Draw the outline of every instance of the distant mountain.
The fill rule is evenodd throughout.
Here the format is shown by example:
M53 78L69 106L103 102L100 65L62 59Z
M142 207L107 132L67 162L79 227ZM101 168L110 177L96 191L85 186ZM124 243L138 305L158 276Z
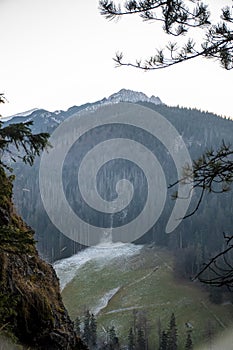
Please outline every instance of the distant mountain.
M5 119L6 125L10 123L18 123L28 121L33 121L33 128L32 128L34 132L47 132L51 133L58 125L73 114L85 109L90 108L97 107L98 105L113 104L121 102L130 102L134 103L139 102L149 102L157 105L162 103L159 97L152 96L150 97L141 92L134 91L132 90L123 89L111 95L107 98L97 101L93 103L88 103L78 106L74 106L70 107L67 111L59 110L52 112L48 111L44 109L33 109L26 112L16 114Z
M158 105L158 104L162 104L162 102L159 97L156 97L152 95L153 96L149 97L145 94L141 92L134 91L125 89L121 89L120 91L111 95L106 99L104 99L100 102L108 104L111 103L126 102L130 102L135 103L140 101L141 102L149 102Z
M97 102L70 107L67 111L60 111L50 112L39 108L26 116L15 116L5 124L29 120L34 122L32 128L33 132L47 132L51 133L68 117L82 110L90 111L105 104L109 105L121 102L136 102L160 113L173 125L182 137L188 149L192 159L196 159L201 156L206 149L219 147L222 141L233 143L233 121L225 119L211 113L206 113L191 109L165 106L158 97L148 97L144 93L123 89ZM199 255L204 259L217 250L223 244L222 231L231 232L233 224L232 209L233 196L231 192L221 195L206 196L199 210L194 216L183 221L171 235L165 234L165 227L175 202L171 201L171 191L168 195L162 215L154 227L141 238L137 243L153 242L157 244L177 248L200 249ZM18 210L28 224L35 229L40 253L50 261L70 256L82 248L78 243L72 241L66 237L52 224L45 211L40 197L39 182L38 177L40 161L38 158L33 167L25 166L20 162L13 164L16 177L14 189L14 197ZM142 143L154 153L159 161L165 173L167 184L173 183L176 178L176 169L173 161L163 145L157 140L152 139L149 133L145 134L143 130L134 130L121 125L111 125L108 130L99 129L89 132L84 139L72 150L64 163L63 173L64 183L64 189L74 212L81 213L88 222L95 225L99 219L96 213L88 208L86 214L82 213L85 209L80 199L80 195L76 179L78 167L83 156L87 150L116 133L117 137L126 137ZM144 187L146 182L142 174L138 175L138 169L130 171L130 165L122 163L110 165L116 168L108 168L110 174L120 173L128 175L133 172L136 178L132 179L136 188L133 207L125 219L124 215L114 218L116 225L119 220L125 225L127 219L135 217L142 209L147 193ZM113 185L109 185L113 178L103 180L104 185L110 186L107 191L112 190L115 181L119 181L119 177L113 180ZM192 209L197 199L197 192L195 191L191 205ZM107 218L102 218L98 225L105 225Z
M38 109L36 108L26 111L15 114L11 116L6 117L2 117L2 119L1 119L3 122L11 120L13 118L22 117L26 117L30 115L35 111Z

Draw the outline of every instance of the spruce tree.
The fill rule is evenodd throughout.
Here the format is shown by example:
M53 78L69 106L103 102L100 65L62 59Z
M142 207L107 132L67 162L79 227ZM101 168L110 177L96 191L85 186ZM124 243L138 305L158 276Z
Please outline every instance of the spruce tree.
M49 135L48 133L33 134L30 127L32 126L33 122L17 123L4 126L4 122L0 121L0 170L1 188L4 190L0 190L0 199L3 206L0 210L7 211L7 203L4 192L7 185L10 197L12 193L14 176L8 176L8 171L12 172L13 170L10 166L12 162L16 162L17 159L22 161L27 164L32 165L36 157L40 155L43 150L47 149L50 145L48 141ZM28 253L35 242L33 238L33 234L30 228L27 230L20 230L13 225L9 224L8 220L4 220L0 222L0 252L2 251L8 253ZM4 103L5 99L3 94L0 94L0 103Z
M166 332L167 331L163 331L161 336L161 340L159 350L167 350L167 346L168 336Z
M90 339L89 343L91 346L92 347L96 347L97 343L97 324L95 316L92 314L91 313L90 322Z
M116 334L115 327L113 326L108 330L109 342L109 349L111 350L115 350L119 349L119 340Z
M90 341L90 314L89 310L87 310L85 315L84 324L83 339L86 344L89 345Z
M135 348L135 339L132 327L131 327L129 331L128 340L128 350L134 350Z
M47 133L32 134L31 127L34 123L30 121L23 123L10 124L10 125L4 127L4 123L0 121L0 166L9 170L13 170L9 166L9 160L14 162L18 159L22 161L27 164L32 165L36 157L40 155L43 150L47 149L50 145L48 141L49 134Z
M168 335L167 350L177 350L177 330L176 321L174 313L172 313L169 326Z
M146 346L145 336L143 330L140 328L139 327L137 334L137 350L145 350Z
M185 346L185 350L193 350L193 345L191 336L191 332L189 332L191 331L187 332L187 337Z

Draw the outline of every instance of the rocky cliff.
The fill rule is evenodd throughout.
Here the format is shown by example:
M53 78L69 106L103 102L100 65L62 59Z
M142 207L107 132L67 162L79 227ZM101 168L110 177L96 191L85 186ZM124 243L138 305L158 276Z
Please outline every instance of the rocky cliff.
M75 334L72 321L71 321L62 301L59 289L59 281L52 266L43 261L38 255L33 237L33 231L22 220L15 212L11 199L12 195L12 178L6 176L4 170L0 166L0 332L7 332L16 337L20 343L30 348L43 350L68 349L86 349L80 340Z

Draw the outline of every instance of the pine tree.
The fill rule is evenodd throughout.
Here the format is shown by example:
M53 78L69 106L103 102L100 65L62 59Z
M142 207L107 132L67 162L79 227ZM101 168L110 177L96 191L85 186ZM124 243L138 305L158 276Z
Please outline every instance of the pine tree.
M30 121L23 123L10 124L10 125L3 127L3 122L0 121L0 166L12 170L7 163L3 160L4 156L11 160L15 162L18 159L22 160L25 163L31 165L33 164L36 157L40 155L43 150L51 146L48 141L49 135L48 133L33 134L30 127L34 124Z
M129 331L128 340L128 350L134 350L135 348L135 339L132 327L131 327Z
M191 331L187 332L187 337L185 346L185 350L193 350L193 345L191 336L191 332L189 332Z
M163 331L161 337L161 341L160 345L159 350L167 350L167 346L168 336L166 332L167 331Z
M144 333L142 329L140 328L139 327L137 334L137 350L145 350L146 346L146 343Z
M144 20L153 22L160 21L166 34L176 37L177 41L168 43L163 49L157 48L156 54L151 56L144 60L138 59L134 62L130 62L124 61L122 52L118 52L114 59L118 66L131 66L138 69L153 70L165 68L192 59L199 57L211 58L219 61L222 67L228 70L233 69L232 38L232 26L233 20L230 6L221 9L221 22L219 23L211 20L211 10L210 5L197 1L166 0L162 1L154 0L128 0L123 2L123 4L113 0L100 0L100 13L108 19L119 18L126 15L132 15L137 14ZM192 28L198 28L206 34L199 42L195 42L193 38L188 38L183 46L180 42L184 41L178 38L185 36Z
M169 326L168 335L167 350L177 350L177 332L176 321L174 313L172 313Z
M89 345L90 341L90 314L89 310L87 310L85 315L84 324L83 339L86 344Z
M109 348L110 350L114 350L119 349L119 340L116 334L115 327L113 326L108 330L109 342Z
M12 192L14 176L8 176L7 171L13 172L13 170L10 166L11 161L16 162L17 159L22 161L27 164L32 165L36 157L40 155L43 150L47 149L50 145L48 141L49 135L48 133L33 134L30 127L32 126L33 122L29 122L12 124L4 127L3 121L0 121L0 178L1 186L0 197L2 197L3 201L1 201L3 206L0 210L5 211L7 203L4 192L7 190L9 198L12 196ZM0 252L2 251L8 253L28 253L34 245L35 243L32 230L30 228L22 230L11 224L7 219L0 222ZM3 94L0 94L0 103L4 103L5 99Z
M97 343L97 324L95 316L92 314L91 313L90 322L90 340L89 344L93 347L96 347Z

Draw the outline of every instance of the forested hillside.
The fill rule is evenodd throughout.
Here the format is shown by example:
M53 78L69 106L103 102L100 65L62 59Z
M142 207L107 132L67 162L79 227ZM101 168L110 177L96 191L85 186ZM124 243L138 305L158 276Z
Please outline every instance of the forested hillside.
M186 254L189 258L189 264L184 264L182 269L179 263L180 274L187 276L194 275L198 270L200 266L210 255L220 250L224 243L223 232L230 232L232 225L232 191L217 195L207 194L195 215L182 221L173 233L165 234L165 227L170 213L174 205L172 198L175 188L171 188L168 193L165 207L161 216L153 228L140 239L137 243L148 243L153 242L161 246L167 246L175 251L183 249L182 259L186 260ZM76 179L79 164L86 151L100 142L113 137L124 137L134 139L143 144L155 153L165 173L168 186L177 180L176 169L172 159L163 145L142 130L135 131L130 127L110 125L107 130L99 128L88 133L85 138L77 141L65 160L63 170L64 187L66 195L73 209L78 215L82 215L87 222L108 227L108 223L103 217L99 218L94 212L85 212L81 199ZM25 220L36 230L39 252L50 261L70 256L82 247L77 243L70 240L57 230L49 219L44 209L40 196L38 181L39 165L39 159L31 169L17 163L13 166L16 176L14 191L15 202ZM197 159L209 148L217 149L223 141L227 143L232 142L233 128L233 121L208 113L196 110L176 107L169 107L163 104L155 104L141 101L141 104L158 112L169 120L181 135L190 153L192 159ZM88 106L73 107L69 111L57 115L43 112L43 118L37 110L37 114L32 120L37 131L47 131L52 132L61 122L73 113ZM133 209L127 214L127 219L133 218L142 209L145 198L145 189L146 181L138 169L133 169L134 177L134 185L137 189L138 197L134 198ZM124 176L133 171L127 164L112 162L108 171L114 170L114 174L123 169ZM196 191L193 196L189 210L192 211L198 200L198 192ZM113 225L125 224L124 220L115 215ZM111 186L107 189L103 182L99 191L105 192L111 190Z

